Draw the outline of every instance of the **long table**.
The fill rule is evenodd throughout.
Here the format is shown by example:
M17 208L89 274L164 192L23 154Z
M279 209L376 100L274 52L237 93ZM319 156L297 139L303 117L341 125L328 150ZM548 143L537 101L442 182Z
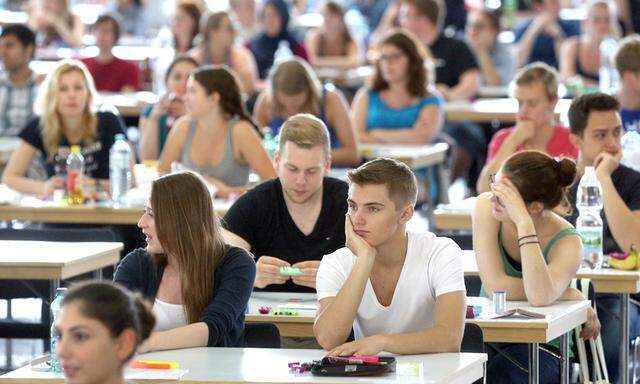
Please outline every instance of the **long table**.
M289 371L288 362L308 362L321 359L327 353L321 350L264 349L250 348L194 348L144 354L137 358L177 362L180 368L188 370L179 382L184 384L211 383L349 383L355 382L413 384L431 383L436 384L469 384L483 378L487 355L476 353L452 353L397 356L396 372L374 377L359 378L349 377L328 377L314 376L309 372L300 374ZM49 372L36 372L28 365L0 377L0 383L7 384L40 383L63 383L63 375Z
M518 104L516 99L512 98L488 98L484 99L479 99L472 102L464 101L459 101L447 102L445 105L446 121L459 122L468 121L482 123L488 123L496 121L503 123L514 123L516 120L516 116L518 109ZM571 102L569 99L560 99L555 110L557 120L564 119L567 115Z

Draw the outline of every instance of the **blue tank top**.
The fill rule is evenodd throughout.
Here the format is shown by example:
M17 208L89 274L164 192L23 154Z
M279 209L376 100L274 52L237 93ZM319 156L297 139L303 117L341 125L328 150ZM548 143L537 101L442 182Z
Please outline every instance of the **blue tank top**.
M322 97L320 113L318 118L324 122L328 130L329 134L330 144L332 149L340 148L341 144L333 128L329 123L326 118L325 104L326 102L326 88L323 88L323 92ZM280 128L284 122L284 120L282 117L278 117L271 120L268 124L274 137L278 135Z
M432 95L423 98L417 102L405 108L393 108L384 103L378 91L369 91L369 105L367 121L367 130L384 129L404 129L413 127L414 123L418 118L422 109L426 106L431 105L437 105L440 109L444 109L444 103L439 97Z

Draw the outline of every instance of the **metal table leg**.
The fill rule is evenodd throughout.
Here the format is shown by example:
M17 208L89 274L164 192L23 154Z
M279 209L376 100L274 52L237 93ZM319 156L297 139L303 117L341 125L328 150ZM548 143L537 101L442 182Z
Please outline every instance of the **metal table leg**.
M102 268L100 268L93 272L93 275L94 279L99 280L103 280L103 272Z
M529 384L539 384L539 347L538 343L530 343L529 346Z
M620 295L620 303L621 307L620 311L621 321L621 332L620 349L619 353L620 357L620 374L619 374L621 382L625 384L630 383L629 370L629 315L628 311L630 300L630 296L627 292Z
M560 335L560 352L561 356L560 367L560 384L569 384L569 357L568 353L569 347L569 341L570 333Z

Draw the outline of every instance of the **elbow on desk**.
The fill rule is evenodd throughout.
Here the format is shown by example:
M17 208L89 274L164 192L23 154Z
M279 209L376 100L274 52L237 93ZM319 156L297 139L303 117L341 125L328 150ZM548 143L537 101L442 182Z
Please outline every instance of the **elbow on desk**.
M315 324L313 329L314 335L320 346L325 350L329 351L335 348L344 343L347 339L340 341L336 334L331 334L330 332L319 329Z

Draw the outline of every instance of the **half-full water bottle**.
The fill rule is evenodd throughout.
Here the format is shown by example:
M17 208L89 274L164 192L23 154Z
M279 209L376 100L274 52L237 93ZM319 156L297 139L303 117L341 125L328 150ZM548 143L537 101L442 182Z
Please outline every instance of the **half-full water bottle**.
M127 143L123 134L116 134L115 141L110 150L109 156L110 172L110 191L112 202L121 203L122 199L129 189L131 178L131 173L129 168L131 152L130 146Z
M61 306L62 301L66 292L66 288L57 288L55 299L51 303L50 307L52 318L51 316L52 323L50 331L50 353L51 359L50 363L52 372L62 372L61 365L56 353L57 333L55 327L55 321L58 317Z
M601 268L603 259L603 223L601 217L601 212L603 205L601 186L596 176L594 167L590 166L585 168L584 174L579 182L576 199L576 206L579 211L579 215L576 221L576 228L582 238L583 248L583 253L582 266L586 268Z
M278 151L279 145L277 139L273 136L272 131L270 127L263 127L263 146L270 158L273 160L276 152Z
M617 41L610 37L606 37L599 45L601 65L599 71L599 87L601 92L613 95L617 93L619 82L619 75L616 68L615 61L615 57L618 47Z
M68 205L78 205L83 204L84 200L82 185L83 181L82 180L84 173L84 158L78 145L73 145L71 148L71 152L67 158L66 163L67 183Z
M274 64L277 63L291 59L293 57L293 53L290 46L289 42L285 40L281 40L278 45L278 47L274 54Z

